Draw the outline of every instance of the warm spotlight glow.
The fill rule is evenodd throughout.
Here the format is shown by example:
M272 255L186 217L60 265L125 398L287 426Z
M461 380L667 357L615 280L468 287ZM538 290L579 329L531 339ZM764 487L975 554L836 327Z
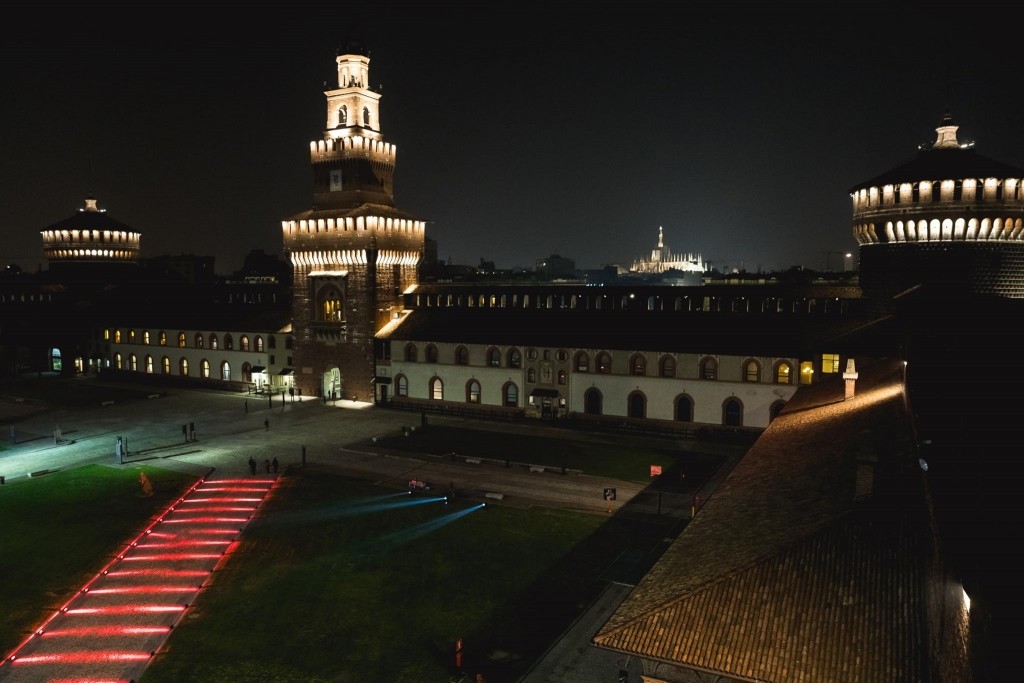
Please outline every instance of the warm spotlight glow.
M970 598L964 589L962 588L963 603L964 605L965 611L969 611L970 609L971 602Z

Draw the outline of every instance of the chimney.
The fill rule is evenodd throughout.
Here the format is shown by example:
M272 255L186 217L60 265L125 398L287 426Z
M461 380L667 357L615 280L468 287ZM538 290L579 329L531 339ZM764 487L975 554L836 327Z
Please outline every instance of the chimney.
M855 362L853 358L848 358L846 370L843 374L843 378L845 381L845 395L844 400L849 400L855 397L855 383L858 377L855 367Z

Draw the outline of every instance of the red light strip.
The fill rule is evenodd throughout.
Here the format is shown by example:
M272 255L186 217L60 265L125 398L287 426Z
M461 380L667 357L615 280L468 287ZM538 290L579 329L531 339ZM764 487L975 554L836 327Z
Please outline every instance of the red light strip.
M197 546L224 545L230 543L230 540L188 540L186 541L152 543L144 543L137 546L139 548L171 548Z
M64 611L65 614L72 615L97 614L122 614L155 613L182 611L186 609L186 605L121 605L115 606L88 608L75 608Z
M249 518L243 517L198 517L196 518L190 518L163 520L165 523L176 524L201 522L206 523L222 523L229 522L242 523L247 522Z
M98 626L94 627L68 628L46 631L39 635L44 638L51 637L115 636L122 635L140 635L162 633L168 633L172 630L170 626L152 627L124 626Z
M201 576L206 577L210 572L203 570L182 570L160 569L136 569L132 570L120 570L108 572L107 577L114 577L144 576L161 577L182 577L191 576L196 577Z
M156 561L179 560L187 560L210 559L219 558L221 554L184 553L171 553L165 554L125 557L122 561Z
M30 655L14 659L12 663L16 665L31 664L70 663L101 662L149 660L151 653L143 652L109 651L101 651L99 652L77 652L43 655Z
M197 589L197 585L176 586L135 586L115 588L96 589L88 591L90 595L99 594L133 594L195 592Z
M258 503L264 499L260 498L237 497L220 497L216 498L195 498L187 501L183 501L182 504L206 503L233 502L254 502Z

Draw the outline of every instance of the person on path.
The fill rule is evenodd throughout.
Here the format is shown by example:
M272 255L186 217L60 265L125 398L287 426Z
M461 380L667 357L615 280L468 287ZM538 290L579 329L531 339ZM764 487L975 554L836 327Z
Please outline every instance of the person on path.
M277 473L279 468L279 464L278 460L275 455L272 462L272 467L273 471L275 474Z
M265 425L265 431L269 431L269 419L265 419L264 423Z
M251 456L250 455L249 461L249 465L250 473L254 475L256 472L256 463L255 459Z
M265 459L265 470L268 475L271 471L271 464L269 459Z

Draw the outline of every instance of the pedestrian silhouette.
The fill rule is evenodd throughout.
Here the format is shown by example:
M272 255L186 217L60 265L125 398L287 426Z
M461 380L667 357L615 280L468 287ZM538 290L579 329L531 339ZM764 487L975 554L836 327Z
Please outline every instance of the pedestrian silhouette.
M272 463L273 472L277 474L279 467L279 463L276 457L274 457Z
M265 460L265 467L266 473L270 473L271 471L271 464L269 459Z
M264 423L265 425L265 431L268 431L269 429L269 419L265 419Z
M255 475L256 471L256 468L257 464L255 460L252 456L250 456L249 461L249 467L251 474Z

